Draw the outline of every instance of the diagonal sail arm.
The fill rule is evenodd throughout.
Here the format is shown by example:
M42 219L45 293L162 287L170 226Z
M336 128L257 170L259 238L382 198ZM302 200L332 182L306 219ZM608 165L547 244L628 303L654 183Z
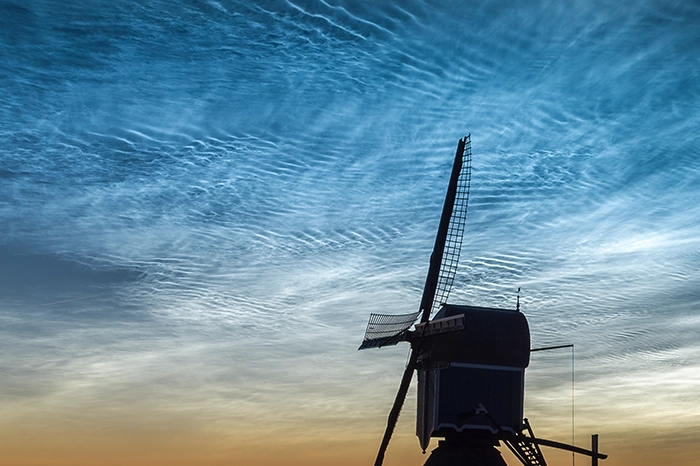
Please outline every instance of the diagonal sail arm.
M453 284L460 254L466 219L471 179L471 145L470 134L459 141L435 243L431 256L429 269L420 306L421 316L421 322L425 322L429 319L432 312L446 301Z
M388 417L386 429L375 461L374 466L382 466L386 451L396 425L408 391L418 359L419 352L412 348L408 363L405 368L397 394Z
M435 302L439 305L446 300L454 280L463 237L471 177L471 149L470 134L459 141L435 243L431 256L429 269L419 310L422 324L428 321ZM399 389L388 417L386 428L374 465L381 466L383 462L387 448L401 412L421 351L421 337L412 341L410 356L402 377ZM427 326L423 326L420 332L424 333ZM368 327L368 333L372 322L371 318ZM369 341L374 340L370 336Z

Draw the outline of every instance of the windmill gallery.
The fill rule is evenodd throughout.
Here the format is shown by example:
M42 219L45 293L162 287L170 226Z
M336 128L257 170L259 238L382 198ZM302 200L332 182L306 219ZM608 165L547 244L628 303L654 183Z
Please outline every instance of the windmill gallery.
M539 446L558 448L590 457L593 465L608 456L598 452L598 435L592 435L592 446L590 450L535 437L528 420L523 418L524 388L524 372L530 361L530 335L527 320L517 304L515 309L500 309L447 303L457 269L465 226L471 180L471 141L470 134L459 141L419 310L413 314L397 315L371 314L360 350L410 342L411 351L396 397L389 415L386 428L374 465L381 466L414 373L418 373L417 417L416 428L421 448L425 451L432 436L443 439L425 462L425 466L506 466L498 447L503 442L523 465L547 465Z

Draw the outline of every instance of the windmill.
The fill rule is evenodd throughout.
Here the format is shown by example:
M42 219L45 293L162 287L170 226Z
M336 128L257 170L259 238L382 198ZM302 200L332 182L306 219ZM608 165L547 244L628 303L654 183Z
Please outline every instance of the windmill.
M457 269L465 227L471 181L471 140L468 134L459 141L419 309L415 313L399 315L371 314L360 350L395 345L403 341L409 341L411 350L375 461L375 466L381 466L405 400L414 372L418 372L417 436L424 453L432 436L444 438L426 461L425 466L467 465L482 466L507 466L496 446L503 442L525 466L547 466L539 445L563 449L592 457L593 465L608 456L598 452L596 434L591 450L535 437L527 419L523 419L524 371L529 364L531 347L528 323L517 304L515 310L447 304Z

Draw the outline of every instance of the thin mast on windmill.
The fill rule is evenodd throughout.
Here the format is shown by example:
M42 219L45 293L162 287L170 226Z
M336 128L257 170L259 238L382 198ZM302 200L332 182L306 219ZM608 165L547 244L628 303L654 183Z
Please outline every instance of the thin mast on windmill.
M418 371L417 437L424 452L432 436L444 438L428 459L425 466L467 465L490 466L507 466L496 447L502 441L525 466L547 465L538 445L564 449L589 456L595 462L608 456L597 452L597 437L592 451L548 440L535 438L527 420L523 419L524 371L529 364L530 336L526 317L518 310L490 308L447 304L457 269L465 227L471 181L471 141L468 135L459 141L421 301L418 312L401 315L371 314L360 350L395 345L402 341L410 342L411 350L374 464L381 466L414 373ZM420 322L410 329L420 315Z

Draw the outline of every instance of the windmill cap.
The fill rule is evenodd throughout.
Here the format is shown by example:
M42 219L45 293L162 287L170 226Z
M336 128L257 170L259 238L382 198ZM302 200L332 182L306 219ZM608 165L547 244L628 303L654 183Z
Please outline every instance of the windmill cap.
M530 349L530 336L528 323L524 315L516 310L445 304L435 316L435 319L464 315L464 329L458 331L427 337L423 347L426 359L435 363L447 363L456 362L472 364L483 364L525 368L529 365Z

